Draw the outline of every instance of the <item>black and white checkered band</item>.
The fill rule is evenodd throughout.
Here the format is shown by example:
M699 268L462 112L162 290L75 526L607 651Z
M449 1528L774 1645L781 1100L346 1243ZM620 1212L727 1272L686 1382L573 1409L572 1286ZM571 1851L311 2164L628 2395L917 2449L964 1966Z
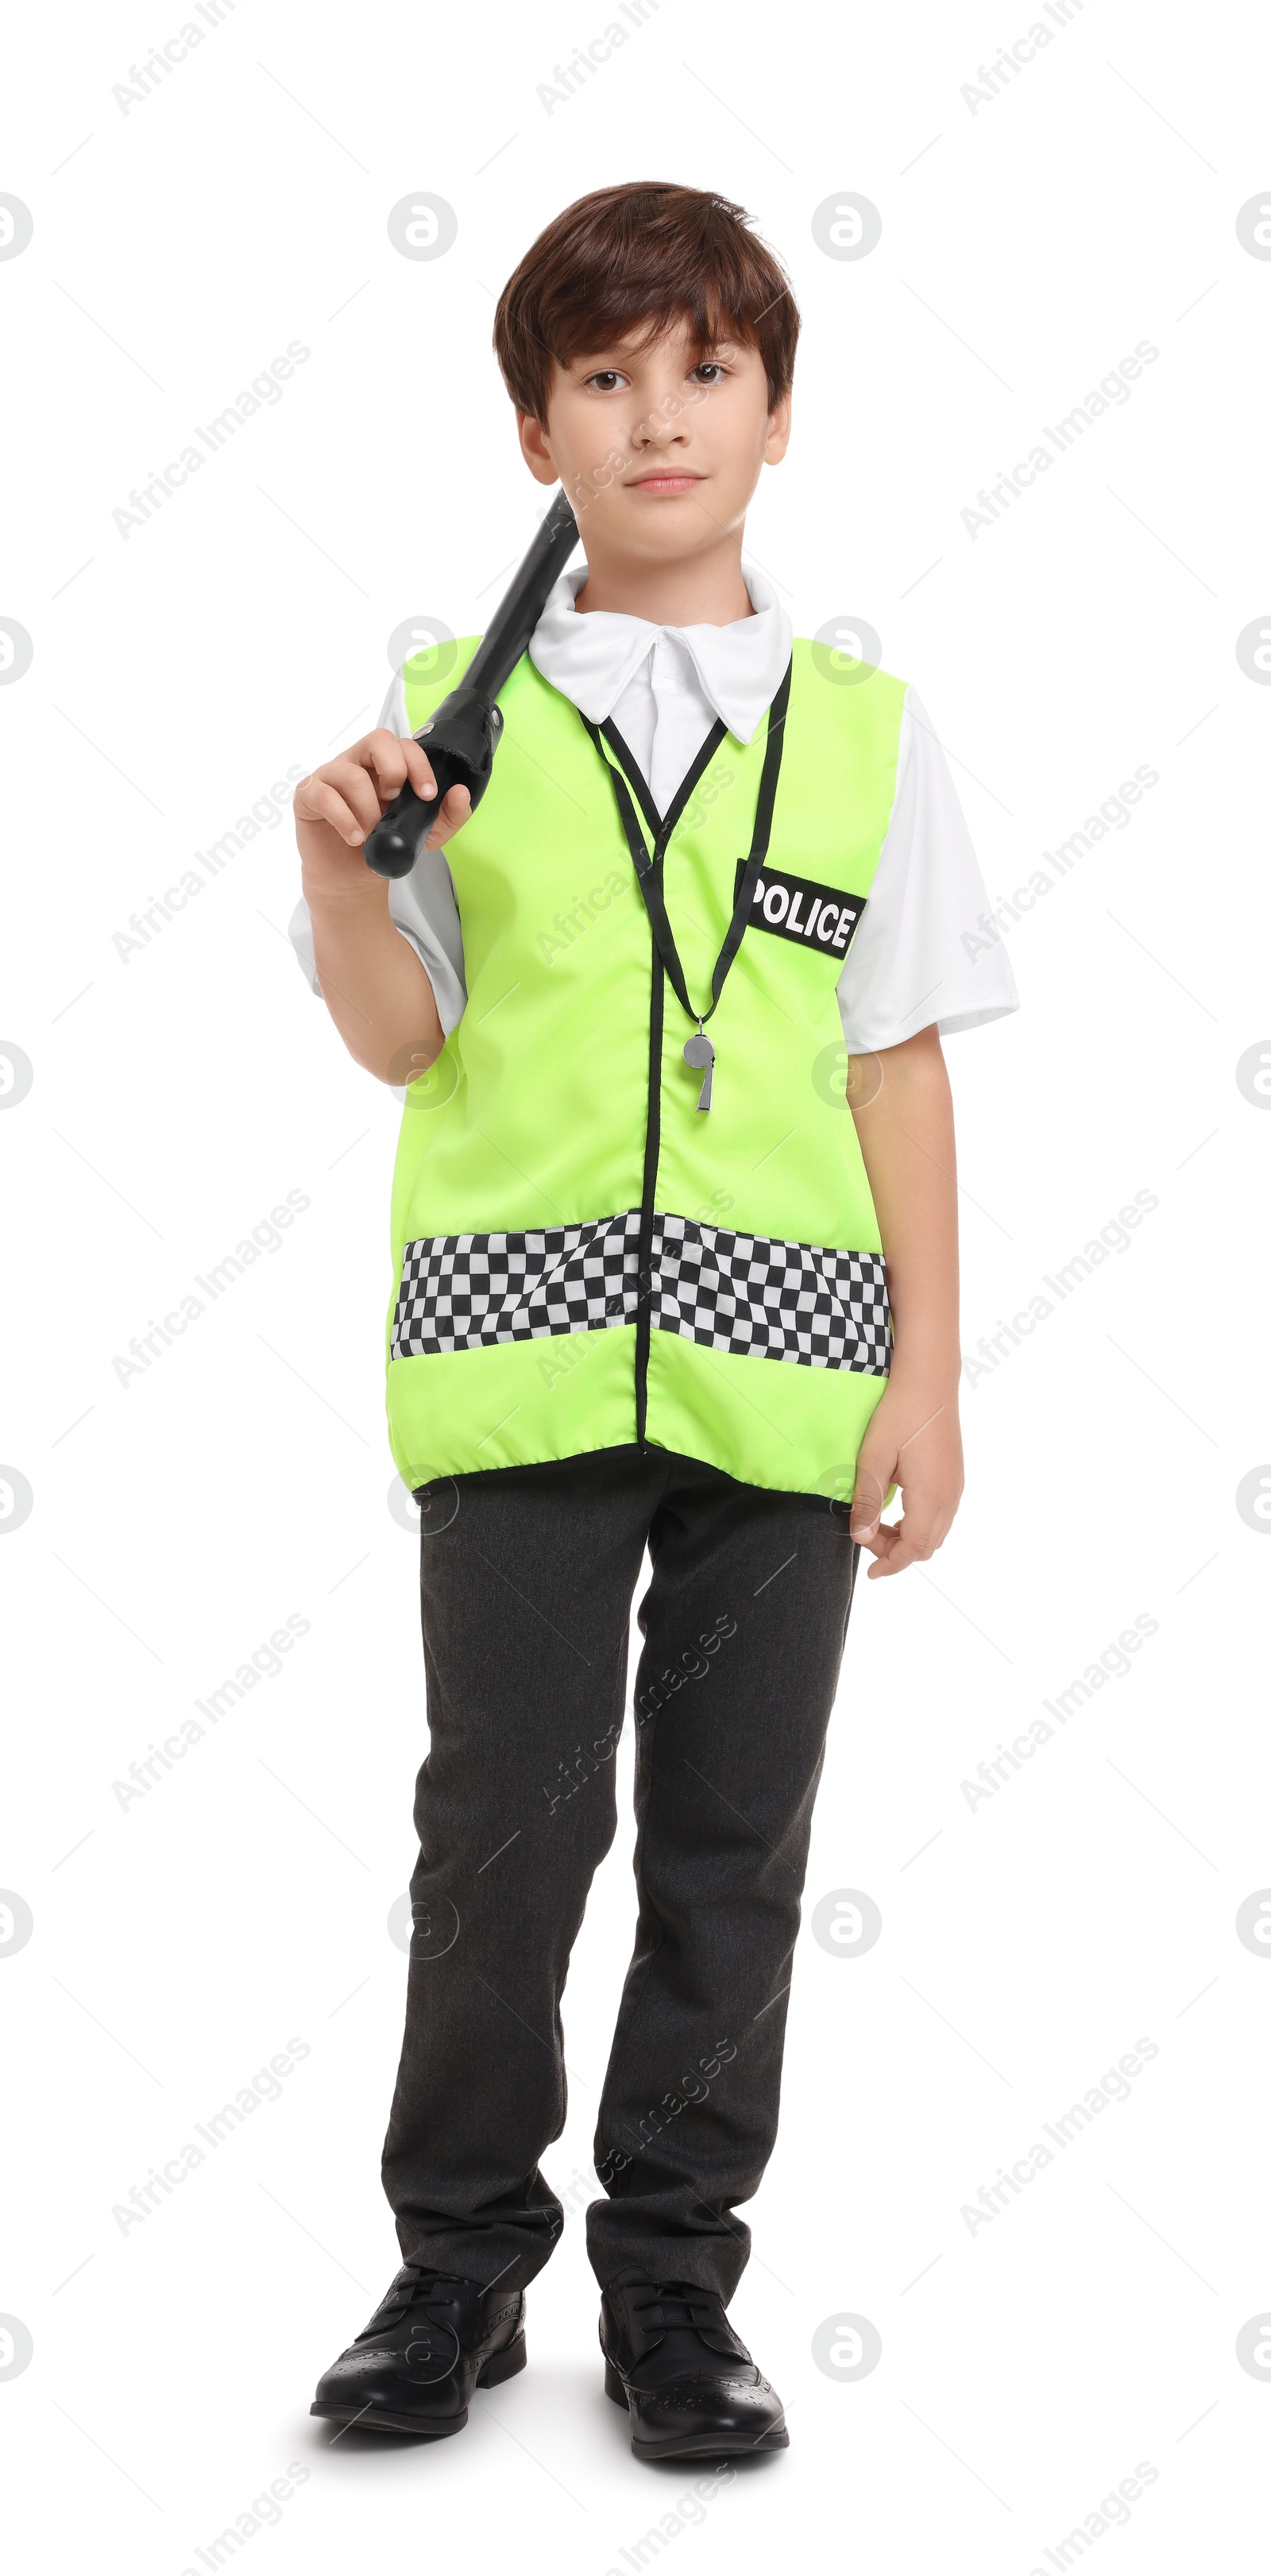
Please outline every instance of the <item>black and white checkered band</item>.
M581 1331L634 1321L636 1313L639 1209L609 1218L532 1233L478 1234L419 1239L406 1243L391 1345L391 1358L430 1354Z
M654 1218L652 1323L710 1349L885 1376L889 1366L890 1330L884 1262L880 1256L745 1235L703 1226L682 1216L667 1213Z
M888 1371L891 1341L884 1261L880 1256L732 1233L672 1213L653 1216L651 1325L713 1350L883 1376ZM633 1323L639 1310L638 1209L611 1217L534 1233L462 1235L407 1242L391 1340L391 1358L427 1355Z

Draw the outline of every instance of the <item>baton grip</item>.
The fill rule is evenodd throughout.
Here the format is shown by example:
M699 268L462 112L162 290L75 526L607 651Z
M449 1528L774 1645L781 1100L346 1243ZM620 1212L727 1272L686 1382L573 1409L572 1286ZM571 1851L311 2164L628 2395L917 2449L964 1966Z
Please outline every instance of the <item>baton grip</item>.
M464 681L443 700L414 739L426 750L439 793L432 801L421 800L407 783L363 844L366 865L384 878L399 879L410 874L446 793L455 785L467 786L473 811L488 784L503 720L496 696L528 645L554 580L578 542L578 525L564 491L557 494L473 656Z
M452 692L416 739L426 752L438 792L430 799L421 799L408 781L386 810L363 844L366 865L387 880L400 879L411 872L446 794L455 784L467 787L474 811L490 779L495 743L502 724L501 710L463 686Z
M410 873L449 789L455 785L467 785L475 807L477 792L469 765L459 756L438 751L429 756L439 792L430 800L421 800L408 782L388 808L363 844L367 867L384 878L397 879Z

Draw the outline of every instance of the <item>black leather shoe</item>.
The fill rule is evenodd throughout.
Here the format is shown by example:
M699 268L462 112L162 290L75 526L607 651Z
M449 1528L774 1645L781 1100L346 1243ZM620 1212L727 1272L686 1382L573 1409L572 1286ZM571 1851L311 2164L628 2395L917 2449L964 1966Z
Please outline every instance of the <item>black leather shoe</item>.
M629 2270L607 2285L602 2297L600 2337L604 2357L606 2395L629 2409L633 2453L642 2459L672 2459L769 2451L789 2446L782 2403L730 2325L720 2297L682 2282L657 2284Z
M407 2265L400 2270L366 2328L321 2378L310 2413L361 2429L390 2429L438 2439L464 2428L474 2387L494 2386L525 2367L524 2295Z

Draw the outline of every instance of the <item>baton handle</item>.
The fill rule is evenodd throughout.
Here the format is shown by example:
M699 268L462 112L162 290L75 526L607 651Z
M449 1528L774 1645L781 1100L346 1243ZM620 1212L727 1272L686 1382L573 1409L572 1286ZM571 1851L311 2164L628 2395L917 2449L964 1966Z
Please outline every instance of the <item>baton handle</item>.
M463 683L450 693L414 738L426 750L439 793L431 800L421 800L407 783L363 844L366 863L378 875L394 880L410 873L447 792L454 784L467 786L473 811L488 784L503 720L496 695L526 648L555 579L577 544L579 531L574 513L563 491L557 494L474 655Z
M489 782L494 751L503 722L501 711L477 691L461 686L449 694L415 738L427 752L438 792L430 799L421 799L408 781L386 810L363 844L366 863L373 872L391 880L410 874L450 787L466 786L474 811Z

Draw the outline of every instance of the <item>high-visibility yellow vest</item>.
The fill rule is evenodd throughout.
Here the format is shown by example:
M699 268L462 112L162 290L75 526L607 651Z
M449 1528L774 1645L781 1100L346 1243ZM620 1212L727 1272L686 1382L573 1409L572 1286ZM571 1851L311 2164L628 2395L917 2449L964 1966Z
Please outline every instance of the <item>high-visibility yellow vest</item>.
M846 1060L836 986L879 859L894 800L904 683L880 671L853 687L821 675L810 643L795 642L789 682L748 746L717 725L664 820L612 726L596 732L524 656L499 696L505 723L491 783L475 814L447 848L462 926L467 1008L427 1076L407 1087L392 1192L393 1289L387 1325L387 1400L392 1454L405 1484L629 1446L683 1452L758 1486L848 1497L861 1436L886 1383L891 1337L879 1230L845 1088ZM693 1017L675 995L634 862L623 797L661 892ZM747 880L743 927L713 1014L712 978L753 850L765 776L771 828ZM416 731L460 673L407 685L408 721ZM683 1057L701 1014L715 1051L709 1109L699 1109L704 1071Z

